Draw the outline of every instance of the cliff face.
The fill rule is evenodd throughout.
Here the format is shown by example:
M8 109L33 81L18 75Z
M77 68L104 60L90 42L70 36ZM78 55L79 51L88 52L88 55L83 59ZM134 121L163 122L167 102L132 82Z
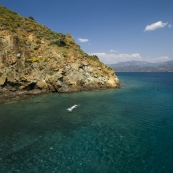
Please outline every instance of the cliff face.
M34 21L33 18L25 18L1 6L0 7L0 12L1 16L0 21L0 97L13 97L28 94L36 94L44 92L75 92L85 90L111 88L115 88L119 87L119 81L113 70L102 63L99 60L96 56L89 56L81 50L79 45L76 44L70 34L64 34L53 32L46 27Z

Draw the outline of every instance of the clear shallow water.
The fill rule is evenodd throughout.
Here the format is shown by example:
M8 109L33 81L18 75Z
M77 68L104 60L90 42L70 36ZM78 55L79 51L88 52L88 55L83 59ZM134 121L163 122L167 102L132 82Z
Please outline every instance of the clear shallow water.
M0 105L0 173L13 173L17 172L26 173L59 173L81 173L138 173L169 173L173 172L173 79L173 73L117 73L123 88L116 90L108 90L92 92L85 92L69 94L52 94L35 97L20 101L15 101ZM80 107L69 113L66 109L74 104L80 104Z

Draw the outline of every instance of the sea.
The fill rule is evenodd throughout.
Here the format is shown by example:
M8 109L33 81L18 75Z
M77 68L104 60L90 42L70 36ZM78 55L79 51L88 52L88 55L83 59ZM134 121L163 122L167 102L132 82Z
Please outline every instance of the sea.
M173 173L173 73L119 73L117 75L121 83L121 89L110 89L98 91L91 91L67 94L60 94L56 93L38 96L16 101L14 100L0 104L0 173ZM80 105L71 112L66 110L75 104Z

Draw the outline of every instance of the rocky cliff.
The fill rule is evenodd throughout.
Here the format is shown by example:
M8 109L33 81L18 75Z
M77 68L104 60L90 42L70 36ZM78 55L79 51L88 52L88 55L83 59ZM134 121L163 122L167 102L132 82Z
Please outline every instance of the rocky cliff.
M79 45L76 44L70 34L63 34L51 31L49 28L36 22L32 17L26 18L0 5L0 97L12 97L30 94L37 94L45 92L75 92L85 90L97 89L114 88L119 87L119 81L113 70L100 62L97 56L91 56L82 51Z

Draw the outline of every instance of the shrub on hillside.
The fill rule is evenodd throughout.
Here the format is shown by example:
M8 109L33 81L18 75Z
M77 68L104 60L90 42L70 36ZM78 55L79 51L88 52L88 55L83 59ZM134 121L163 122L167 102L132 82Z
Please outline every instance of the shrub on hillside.
M36 20L31 16L28 17L28 18L34 21Z

